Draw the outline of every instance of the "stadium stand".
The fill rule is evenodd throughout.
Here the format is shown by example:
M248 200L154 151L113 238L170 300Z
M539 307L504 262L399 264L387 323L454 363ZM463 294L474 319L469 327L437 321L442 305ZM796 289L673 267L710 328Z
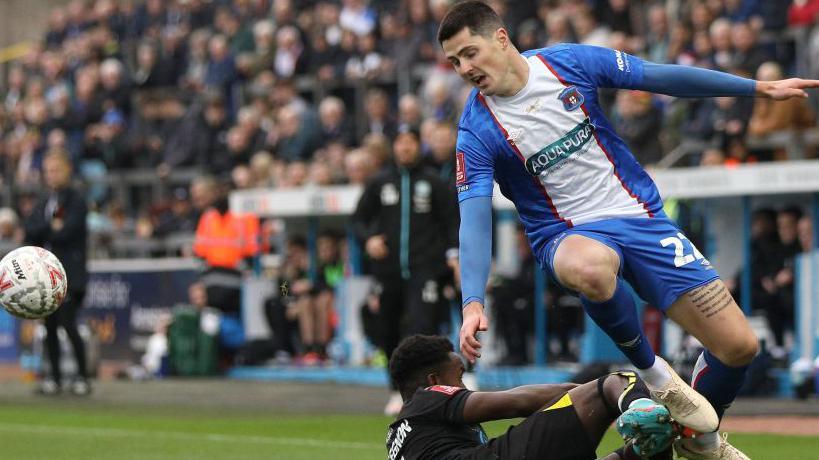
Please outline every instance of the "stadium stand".
M2 169L0 246L11 248L21 242L17 222L31 211L33 192L41 188L40 165L46 150L63 147L70 152L90 204L91 258L190 256L196 222L205 209L195 179L212 174L235 190L263 187L282 191L361 183L388 163L390 139L403 123L420 130L426 155L431 155L439 122L455 123L467 91L441 54L435 39L437 25L451 3L447 0L211 0L72 0L65 6L53 6L44 36L23 54L14 51L3 65L0 99L0 165ZM807 78L819 76L819 29L814 27L818 1L713 0L688 2L676 0L494 0L489 2L504 18L521 50L566 41L608 46L658 62L703 66L767 80L797 74ZM604 91L601 95L611 119L643 163L651 167L731 165L816 158L819 135L816 119L817 100L776 102L735 99L687 100L630 91ZM281 223L269 219L260 225L267 253L280 254L285 247ZM348 265L350 251L341 249Z

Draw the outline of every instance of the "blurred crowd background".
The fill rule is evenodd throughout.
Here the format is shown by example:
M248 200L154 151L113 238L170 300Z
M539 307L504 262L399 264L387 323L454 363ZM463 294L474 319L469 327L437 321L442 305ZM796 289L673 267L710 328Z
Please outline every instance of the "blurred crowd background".
M438 24L450 5L450 0L75 0L52 8L46 34L19 59L5 63L0 94L0 172L1 176L0 242L12 248L22 241L21 223L31 211L42 184L41 161L48 152L65 151L73 162L75 179L83 184L89 205L90 256L94 258L193 255L194 232L212 207L221 208L229 191L257 187L289 189L310 185L361 184L391 164L392 141L399 131L419 131L424 160L446 178L452 177L457 117L469 90L446 62L435 39ZM616 48L655 62L702 66L762 80L819 76L819 34L814 32L819 0L494 0L489 2L504 19L519 50L572 42ZM779 102L741 98L686 100L628 90L601 90L601 99L617 131L647 168L723 165L816 158L816 99ZM754 274L755 295L773 297L793 280L783 273L794 253L811 246L809 220L783 202L782 208L759 212L755 252L766 272ZM282 236L280 221L247 222L261 242L247 251L284 254L281 273L293 279L292 290L321 296L325 291L300 285L298 280L310 271L333 267L324 283L332 286L347 263L344 237L327 232L324 259L311 261L298 234ZM528 314L502 322L511 337L527 325ZM516 290L498 279L498 295L514 296ZM333 323L326 307L316 307L315 317ZM309 325L301 334L326 335L326 325L308 334ZM559 353L571 354L567 338ZM518 353L509 362L526 361ZM785 246L791 258L780 257Z

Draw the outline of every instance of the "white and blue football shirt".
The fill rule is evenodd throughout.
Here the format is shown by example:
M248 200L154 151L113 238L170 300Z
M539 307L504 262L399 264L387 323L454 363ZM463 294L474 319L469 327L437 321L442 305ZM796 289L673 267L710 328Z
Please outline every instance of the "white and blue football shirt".
M484 96L476 89L471 93L460 121L457 148L457 184L460 202L471 197L492 195L493 179L498 182L501 192L514 203L537 256L551 237L572 226L612 218L650 218L662 209L662 200L653 182L606 119L598 103L597 87L635 88L641 86L644 61L616 50L572 44L561 45L522 53L529 66L529 77L525 86L514 97Z

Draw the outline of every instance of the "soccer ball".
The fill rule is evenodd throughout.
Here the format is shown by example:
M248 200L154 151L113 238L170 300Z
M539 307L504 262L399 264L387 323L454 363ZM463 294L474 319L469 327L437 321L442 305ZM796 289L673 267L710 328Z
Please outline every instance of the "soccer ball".
M15 316L26 319L35 319L42 318L51 314L60 306L66 294L67 288L67 279L65 271L59 259L52 253L44 248L32 246L25 246L13 250L0 260L0 304L10 313Z

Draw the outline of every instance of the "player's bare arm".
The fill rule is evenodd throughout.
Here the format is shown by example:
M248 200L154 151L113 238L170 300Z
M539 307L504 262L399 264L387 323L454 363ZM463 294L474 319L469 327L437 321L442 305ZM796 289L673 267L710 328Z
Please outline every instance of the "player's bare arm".
M477 331L487 331L489 324L488 319L484 312L483 301L491 263L492 216L491 197L480 196L462 201L460 205L461 219L461 226L459 234L460 242L461 284L463 299L463 321L460 333L460 342L461 352L467 360L473 363L480 357L480 343L476 337Z
M504 391L488 392L475 392L470 394L464 405L464 421L469 424L520 417L526 417L543 408L544 405L561 395L576 387L575 383L567 383L563 384L552 384L530 385L521 386Z

